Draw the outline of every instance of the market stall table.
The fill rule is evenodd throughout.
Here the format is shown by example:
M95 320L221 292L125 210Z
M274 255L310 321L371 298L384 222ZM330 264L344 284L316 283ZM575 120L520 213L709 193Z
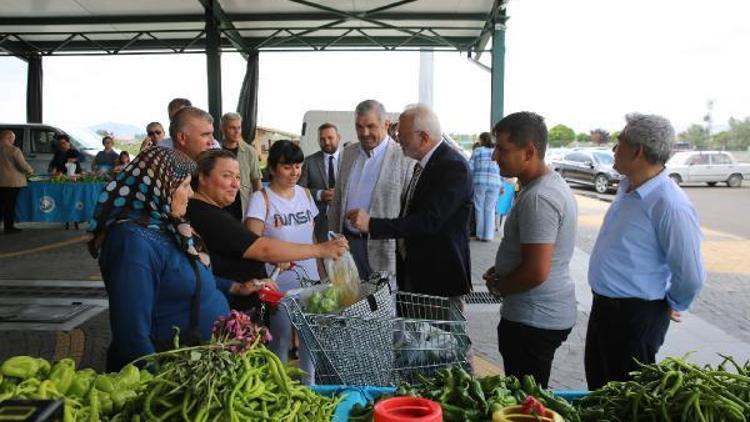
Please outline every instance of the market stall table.
M18 196L16 208L16 221L21 222L77 222L88 221L93 215L99 194L103 188L105 182L78 182L52 183L48 181L29 182L27 187L21 189Z

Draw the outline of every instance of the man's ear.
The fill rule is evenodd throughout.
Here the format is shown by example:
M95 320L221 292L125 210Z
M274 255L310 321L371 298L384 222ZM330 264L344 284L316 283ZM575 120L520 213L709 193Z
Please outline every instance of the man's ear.
M529 143L524 149L524 153L526 161L527 160L532 160L535 156L537 153L536 147L533 143Z
M634 154L634 158L638 158L640 157L645 159L645 147L641 144L637 144Z

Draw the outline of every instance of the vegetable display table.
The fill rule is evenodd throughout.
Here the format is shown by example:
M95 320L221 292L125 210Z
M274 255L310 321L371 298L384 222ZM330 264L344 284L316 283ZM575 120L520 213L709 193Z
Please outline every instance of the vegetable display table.
M76 222L89 220L93 215L97 202L98 196L106 183L99 182L56 183L44 182L32 182L19 191L16 207L16 221L21 222Z

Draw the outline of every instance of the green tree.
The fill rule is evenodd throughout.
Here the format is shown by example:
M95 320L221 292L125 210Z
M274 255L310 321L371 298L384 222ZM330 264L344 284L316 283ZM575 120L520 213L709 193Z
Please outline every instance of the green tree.
M558 124L550 129L548 135L548 139L550 147L561 147L569 144L575 140L576 136L574 130L562 124Z
M730 130L728 130L729 134L729 138L723 146L733 149L746 150L750 147L750 117L746 117L745 119L736 119L733 117L729 119Z
M591 141L591 139L590 134L582 132L577 134L576 134L575 138L576 142L583 143L587 143Z
M709 147L711 143L710 137L707 130L704 126L697 124L692 124L687 130L683 132L678 135L678 139L688 142L698 149L704 149Z
M723 149L726 149L728 145L732 144L732 135L731 131L727 130L728 131L723 131L714 135L713 136L713 144L718 146Z

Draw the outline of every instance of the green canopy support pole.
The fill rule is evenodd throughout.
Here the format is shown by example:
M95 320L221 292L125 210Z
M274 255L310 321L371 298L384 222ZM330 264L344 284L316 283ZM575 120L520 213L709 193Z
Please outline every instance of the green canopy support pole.
M214 7L218 7L217 0L212 0L206 3L206 20L205 24L206 40L207 86L208 84L208 103L209 113L214 117L214 137L221 140L220 127L220 120L222 113L221 65L220 43L221 42L218 22L214 14Z
M37 54L27 56L28 67L27 78L26 112L27 111L27 123L42 123L43 95L43 75L42 56Z
M504 58L505 54L505 33L506 27L504 23L496 21L493 35L492 48L491 86L491 128L504 117L504 78L505 62Z

